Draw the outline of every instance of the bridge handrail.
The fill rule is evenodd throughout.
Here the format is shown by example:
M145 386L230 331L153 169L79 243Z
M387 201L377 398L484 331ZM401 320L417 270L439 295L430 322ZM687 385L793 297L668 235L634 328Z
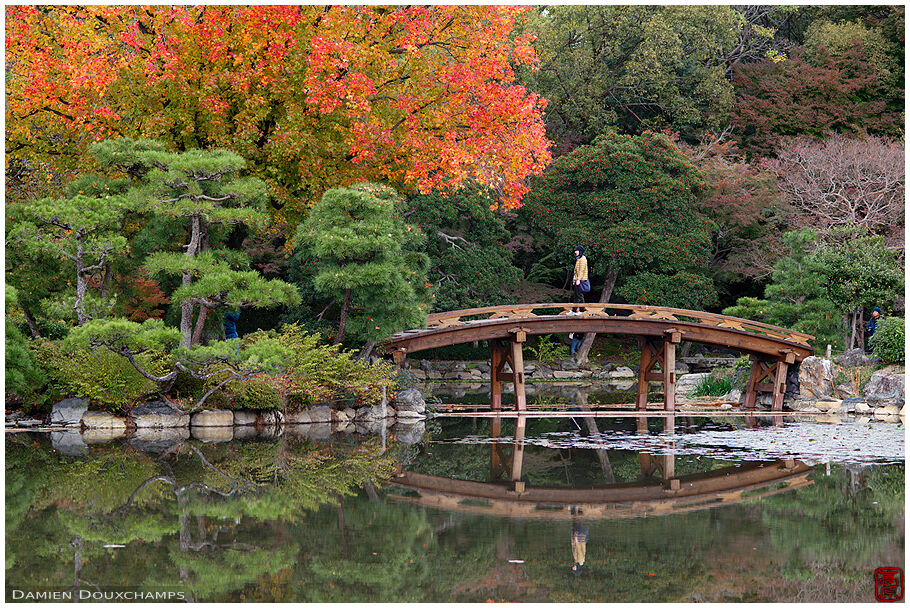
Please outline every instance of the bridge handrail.
M477 316L488 314L485 320L531 318L550 315L538 315L534 311L542 309L563 308L556 316L565 316L571 308L584 307L582 318L599 317L627 317L673 321L686 321L676 316L694 318L700 324L756 333L796 343L808 347L810 339L815 339L812 335L752 320L706 312L683 309L645 305L605 303L535 303L531 304L502 305L436 313L427 316L427 329L438 329L463 325L475 321L462 321L463 317ZM611 315L606 310L629 311L630 315Z

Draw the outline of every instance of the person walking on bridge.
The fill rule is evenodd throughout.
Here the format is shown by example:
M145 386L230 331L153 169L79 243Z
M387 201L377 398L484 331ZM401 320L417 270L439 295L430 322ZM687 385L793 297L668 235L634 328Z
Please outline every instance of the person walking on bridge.
M578 244L573 251L576 258L573 276L573 288L572 303L585 303L584 294L590 291L590 286L587 259L584 254L584 247ZM580 314L582 308L573 307L569 315L575 315Z

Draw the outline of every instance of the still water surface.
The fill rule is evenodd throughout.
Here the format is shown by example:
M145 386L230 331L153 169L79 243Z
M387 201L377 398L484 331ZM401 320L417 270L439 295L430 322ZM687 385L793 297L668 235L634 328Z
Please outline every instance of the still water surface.
M6 435L6 599L15 601L14 591L179 591L185 599L200 601L623 601L874 601L873 569L904 564L904 428L891 424L825 424L787 421L776 427L772 418L659 418L537 419L442 418L428 422L425 433L364 437L339 432L320 442L291 426L281 436L220 443L192 440L114 441L67 456L66 442L38 433ZM578 576L572 572L581 537L585 560Z

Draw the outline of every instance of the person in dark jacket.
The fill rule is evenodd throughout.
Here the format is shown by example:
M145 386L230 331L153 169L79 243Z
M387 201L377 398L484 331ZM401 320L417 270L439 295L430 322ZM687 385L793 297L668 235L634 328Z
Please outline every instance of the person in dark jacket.
M866 351L871 352L872 348L871 343L871 339L875 332L877 327L877 323L881 315L881 309L877 307L872 311L872 316L867 325L867 332L868 336L866 342Z
M236 327L236 322L239 318L241 312L239 308L234 312L229 312L225 313L223 322L225 333L225 339L235 339L239 337Z

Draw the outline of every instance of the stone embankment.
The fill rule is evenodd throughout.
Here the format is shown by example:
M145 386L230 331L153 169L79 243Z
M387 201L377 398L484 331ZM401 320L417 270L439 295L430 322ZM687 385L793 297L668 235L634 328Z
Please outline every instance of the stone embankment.
M75 398L65 399L53 406L49 422L23 418L19 413L6 416L6 426L52 430L52 441L63 450L78 453L84 446L126 437L138 449L154 452L163 451L176 442L192 438L207 442L222 442L259 436L276 437L287 433L315 440L327 440L332 433L382 434L387 431L406 444L412 444L421 440L425 431L426 404L421 393L415 389L406 389L399 392L389 404L354 408L334 408L329 404L321 404L295 412L212 409L189 413L182 412L162 401L146 402L131 409L129 416L119 416L108 412L90 411L88 400Z

